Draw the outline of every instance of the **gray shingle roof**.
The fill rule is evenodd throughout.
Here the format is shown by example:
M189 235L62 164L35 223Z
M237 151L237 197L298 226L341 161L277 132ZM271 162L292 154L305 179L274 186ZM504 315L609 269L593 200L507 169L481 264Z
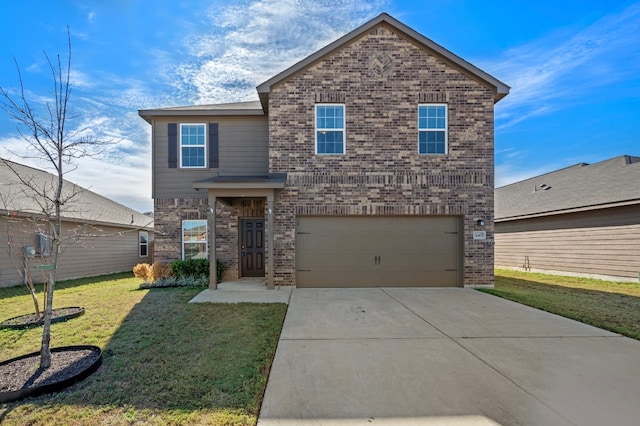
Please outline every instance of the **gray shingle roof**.
M84 223L107 224L131 228L145 228L152 229L154 219L100 195L65 180L63 186L63 193L70 194L77 192L76 196L68 203L62 207L62 215L65 220L80 221ZM43 213L36 199L30 195L28 188L20 182L11 168L15 169L23 179L33 182L37 188L46 188L47 192L53 193L56 177L51 173L7 160L0 159L0 211L7 215L13 212L26 213Z
M640 204L640 157L625 155L593 164L582 163L495 189L495 215L496 221L532 216L558 214L576 210L586 210L602 208L615 205Z
M201 105L183 106L143 110L139 110L139 115L151 124L151 117L166 116L201 116L222 115L226 116L235 115L265 115L260 101L246 101L248 102L229 103L217 104Z

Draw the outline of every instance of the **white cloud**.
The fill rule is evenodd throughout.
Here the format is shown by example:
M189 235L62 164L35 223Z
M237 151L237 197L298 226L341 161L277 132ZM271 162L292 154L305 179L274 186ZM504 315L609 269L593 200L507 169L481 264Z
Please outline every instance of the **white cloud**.
M120 141L117 145L111 146L97 158L85 158L78 161L78 167L65 177L72 182L140 211L151 210L151 127L137 115L138 109L190 104L202 104L257 99L256 86L264 81L378 14L387 0L360 0L345 2L337 0L257 0L225 7L212 6L207 16L210 25L189 27L193 32L185 38L183 45L166 45L159 49L146 46L154 62L149 67L154 74L149 81L106 74L95 70L85 71L72 67L72 114L79 119L69 125L95 138ZM0 139L0 155L21 163L51 171L45 164L30 158L25 141L14 137ZM49 98L33 95L33 102L47 102ZM89 10L87 17L90 21L94 16ZM331 11L331 19L327 19L327 11ZM74 32L71 38L82 37Z
M510 95L496 106L496 116L499 122L499 128L510 127L531 116L549 113L576 98L585 95L592 87L605 85L639 72L637 61L629 61L629 57L636 57L640 52L640 4L635 3L623 10L607 15L581 31L571 35L568 31L559 32L528 44L509 50L496 62L483 64L483 68L490 69L493 74L512 86Z
M344 2L333 0L260 0L213 10L208 14L212 24L208 33L194 35L185 41L193 60L179 65L165 74L173 86L189 93L192 102L202 104L257 99L255 86L300 60L374 16L385 2L381 0ZM327 21L327 11L331 11L331 19Z

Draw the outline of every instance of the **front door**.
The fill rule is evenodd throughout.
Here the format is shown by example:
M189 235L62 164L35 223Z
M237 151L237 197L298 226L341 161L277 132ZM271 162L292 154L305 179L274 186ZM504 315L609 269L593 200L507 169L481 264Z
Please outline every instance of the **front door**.
M241 277L265 277L264 250L264 226L265 224L263 219L255 219L241 219L241 236L240 240L241 248L240 252L241 260Z

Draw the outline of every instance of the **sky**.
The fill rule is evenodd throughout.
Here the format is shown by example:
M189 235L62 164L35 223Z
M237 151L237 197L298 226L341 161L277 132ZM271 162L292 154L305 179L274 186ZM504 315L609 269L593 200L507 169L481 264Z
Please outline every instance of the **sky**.
M594 0L519 1L505 0L248 0L25 0L0 2L0 86L12 92L19 88L17 62L27 95L36 105L49 99L54 88L44 52L56 61L57 54L66 61L69 27L71 44L72 93L69 129L100 140L115 141L99 157L82 159L65 178L139 211L152 211L151 184L151 127L138 114L138 109L257 100L256 86L384 11L428 38L512 87L510 94L495 106L495 179L497 187L583 162L593 163L624 154L640 156L640 1ZM16 125L4 111L0 111L0 156L33 166L50 170L34 159Z

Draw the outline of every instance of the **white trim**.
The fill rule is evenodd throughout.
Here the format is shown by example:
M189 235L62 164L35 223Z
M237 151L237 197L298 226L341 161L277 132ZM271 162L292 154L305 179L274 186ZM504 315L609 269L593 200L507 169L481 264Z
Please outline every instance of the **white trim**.
M179 124L178 141L178 162L179 168L184 169L204 169L208 168L208 131L209 131L207 123L191 123L188 122ZM204 126L204 166L183 166L182 161L182 130L183 126ZM200 147L197 145L186 145L193 147Z
M206 254L206 258L208 258L208 248L209 250L208 243L208 223L207 219L192 219L188 220L181 220L181 260L185 260L185 223L194 222L203 222L205 227L204 236L205 234L205 240L188 241L188 243L196 243L200 244L205 243L205 249L204 253Z
M316 103L314 106L314 151L316 155L324 156L339 155L346 155L346 108L345 104L341 103ZM322 130L331 131L342 131L343 137L343 153L318 153L318 141L317 137L318 131L324 131ZM318 106L337 106L342 107L343 113L343 120L341 129L335 128L317 128L317 122Z
M417 124L418 128L417 143L417 150L419 155L446 155L449 153L448 146L448 122L449 124L448 115L448 104L444 103L419 103L417 110ZM441 106L445 108L445 124L444 129L435 128L433 129L428 128L422 129L420 126L420 115L419 113L420 107L431 107L429 106L437 107ZM444 153L420 153L420 131L444 131Z
M140 258L144 258L149 257L149 238L148 231L139 231L138 242L138 250L139 256ZM142 246L146 246L146 254L144 255L141 254L141 250ZM145 235L145 240L144 244L142 243L141 238L142 235Z

